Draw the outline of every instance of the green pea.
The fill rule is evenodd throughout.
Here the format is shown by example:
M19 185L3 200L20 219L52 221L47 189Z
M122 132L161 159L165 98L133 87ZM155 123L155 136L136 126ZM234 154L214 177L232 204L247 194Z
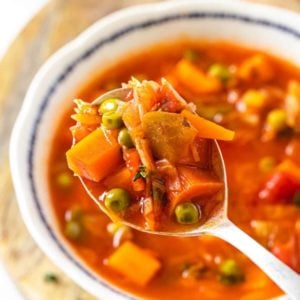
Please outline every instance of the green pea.
M196 50L192 49L189 49L185 51L183 55L184 59L186 59L190 61L194 61L198 59L199 58L199 54Z
M68 221L80 221L82 218L82 210L78 207L73 207L69 209L68 209L65 214L65 220Z
M296 191L293 197L293 201L294 205L300 208L300 191Z
M107 192L104 202L106 207L113 211L117 213L125 211L126 209L129 205L131 201L131 199L130 195L126 190L119 188L114 188Z
M181 224L194 224L198 222L199 220L199 211L196 205L191 202L184 202L186 203L182 203L176 206L175 210L175 214L177 222Z
M208 71L208 74L211 76L219 78L222 82L226 82L229 78L230 77L230 73L227 67L223 65L219 64L215 64L211 65Z
M228 260L223 261L219 267L219 279L222 283L230 285L242 282L245 278L243 270L241 268L235 260L231 259L226 259Z
M118 106L118 101L120 101L121 100L114 98L110 98L112 99L108 99L104 101L103 101L99 108L99 113L102 114L109 112L115 112L117 110Z
M122 118L122 114L117 112L107 112L103 114L102 118L102 122L104 126L108 129L116 129L122 127L123 123Z
M130 148L134 147L134 145L130 134L127 128L122 128L124 129L121 129L118 135L118 141L121 146L126 146L124 147Z
M270 156L266 156L266 157L261 158L259 162L259 167L260 171L264 172L266 173L270 171L275 167L276 163L276 159L274 157Z
M58 174L56 178L56 182L58 186L62 189L66 189L70 187L72 185L73 181L73 177L67 172L63 172L59 174Z
M281 131L287 128L287 117L286 112L282 109L275 109L271 111L270 111L267 116L267 125L274 130L278 132L279 131Z
M83 233L83 228L82 223L76 220L71 220L66 223L64 232L66 236L67 237L72 240L77 241L82 237Z

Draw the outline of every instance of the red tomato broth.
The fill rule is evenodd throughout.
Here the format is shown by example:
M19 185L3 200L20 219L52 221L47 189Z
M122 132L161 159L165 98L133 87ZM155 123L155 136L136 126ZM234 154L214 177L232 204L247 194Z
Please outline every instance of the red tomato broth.
M210 237L188 238L183 239L162 237L133 232L133 242L158 254L163 267L149 284L142 288L137 286L107 266L104 262L114 250L112 246L112 237L107 231L106 226L109 222L108 218L102 213L85 192L77 179L73 178L70 186L63 188L57 184L57 175L62 172L71 173L67 169L64 155L71 143L71 133L68 138L65 134L73 123L69 118L71 111L67 111L57 130L51 147L49 181L51 189L52 203L62 232L64 232L66 212L71 208L79 207L84 215L93 220L84 221L94 224L84 231L84 235L78 242L67 240L79 256L89 267L115 285L140 296L151 299L173 299L180 294L182 299L218 299L225 293L233 299L254 299L263 299L280 294L280 290L256 267L233 247L218 239ZM300 212L295 206L288 206L288 209L273 205L261 204L257 198L257 192L268 175L260 172L258 165L260 158L266 155L272 155L279 162L285 157L285 147L290 139L273 140L269 142L261 142L256 129L242 124L234 124L233 129L243 135L243 140L238 138L232 143L223 142L221 145L227 168L229 187L229 218L261 242L251 226L252 220L271 220L280 232L282 219L287 217L288 228L292 228L300 216ZM127 81L133 75L156 80L170 73L186 49L196 49L202 54L196 65L205 68L216 61L226 64L239 64L246 58L258 52L230 44L183 41L172 44L157 46L126 58L99 75L95 76L78 91L78 98L92 100L105 91ZM221 259L234 258L241 264L245 274L245 282L229 286L219 282L215 274ZM268 83L285 89L289 79L300 79L300 71L288 63L267 55L277 76ZM181 275L182 265L203 259L211 270L201 279L183 279ZM225 97L226 92L203 96L202 102L215 102ZM174 86L188 99L197 100L194 94L183 92L181 86ZM254 85L242 83L236 89L245 91ZM90 230L92 226L98 230Z

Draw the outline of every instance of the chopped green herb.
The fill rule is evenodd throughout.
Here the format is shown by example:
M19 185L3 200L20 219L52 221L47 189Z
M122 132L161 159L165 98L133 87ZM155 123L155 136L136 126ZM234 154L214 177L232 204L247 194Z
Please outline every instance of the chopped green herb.
M44 277L44 281L48 283L58 283L59 281L59 280L58 276L53 273L49 272L50 273L46 273Z
M165 195L166 197L166 192L165 183L163 179L157 176L153 176L152 181L152 196L154 201L157 202L166 202L163 200L166 200Z
M140 178L147 178L147 171L145 166L144 165L140 165L139 168L139 170L134 177L133 180L134 181L138 180Z

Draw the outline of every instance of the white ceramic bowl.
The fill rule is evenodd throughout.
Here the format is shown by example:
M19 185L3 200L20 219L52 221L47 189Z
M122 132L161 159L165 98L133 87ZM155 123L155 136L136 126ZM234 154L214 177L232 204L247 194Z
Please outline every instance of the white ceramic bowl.
M67 96L71 99L78 85L84 82L94 70L103 68L129 53L156 43L169 41L182 37L198 38L210 40L227 40L273 53L300 65L300 16L294 13L265 6L233 1L191 1L174 1L133 7L120 11L102 19L50 58L37 74L29 89L12 135L10 153L12 176L21 212L27 227L38 244L51 259L83 288L102 299L130 299L135 297L107 283L104 279L97 276L81 261L77 257L63 240L58 230L50 204L49 189L47 182L47 159L49 152L48 145L51 141L53 131L66 106Z

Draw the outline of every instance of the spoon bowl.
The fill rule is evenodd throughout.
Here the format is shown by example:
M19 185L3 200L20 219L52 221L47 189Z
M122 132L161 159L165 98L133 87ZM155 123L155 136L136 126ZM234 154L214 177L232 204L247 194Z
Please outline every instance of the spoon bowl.
M198 226L189 225L181 227L183 231L176 231L156 230L144 227L138 224L132 223L122 219L108 210L101 199L102 189L98 190L96 184L79 176L82 185L92 200L97 204L99 208L115 222L119 222L134 229L142 232L165 236L186 237L198 236L202 234L207 234L208 231L218 227L220 223L227 219L226 213L227 213L228 192L225 165L219 144L216 140L213 140L212 145L212 149L213 169L225 186L217 195L216 199L218 201L211 211L209 218L207 218Z
M96 184L79 177L79 178L86 191L103 212L109 216L115 222L120 222L134 229L142 232L164 236L185 237L193 237L203 235L211 235L222 239L233 245L247 256L260 268L292 299L296 300L300 299L300 276L253 239L229 220L227 216L228 200L228 188L225 164L222 153L217 141L213 139L212 158L213 168L215 172L222 181L224 185L223 189L219 194L220 200L214 208L212 212L205 222L196 227L192 226L190 230L176 231L152 230L123 220L108 211L99 197L104 192L97 189ZM102 95L93 101L92 104L97 105L110 98L117 98L124 101L131 89L125 88L120 88L109 92Z

